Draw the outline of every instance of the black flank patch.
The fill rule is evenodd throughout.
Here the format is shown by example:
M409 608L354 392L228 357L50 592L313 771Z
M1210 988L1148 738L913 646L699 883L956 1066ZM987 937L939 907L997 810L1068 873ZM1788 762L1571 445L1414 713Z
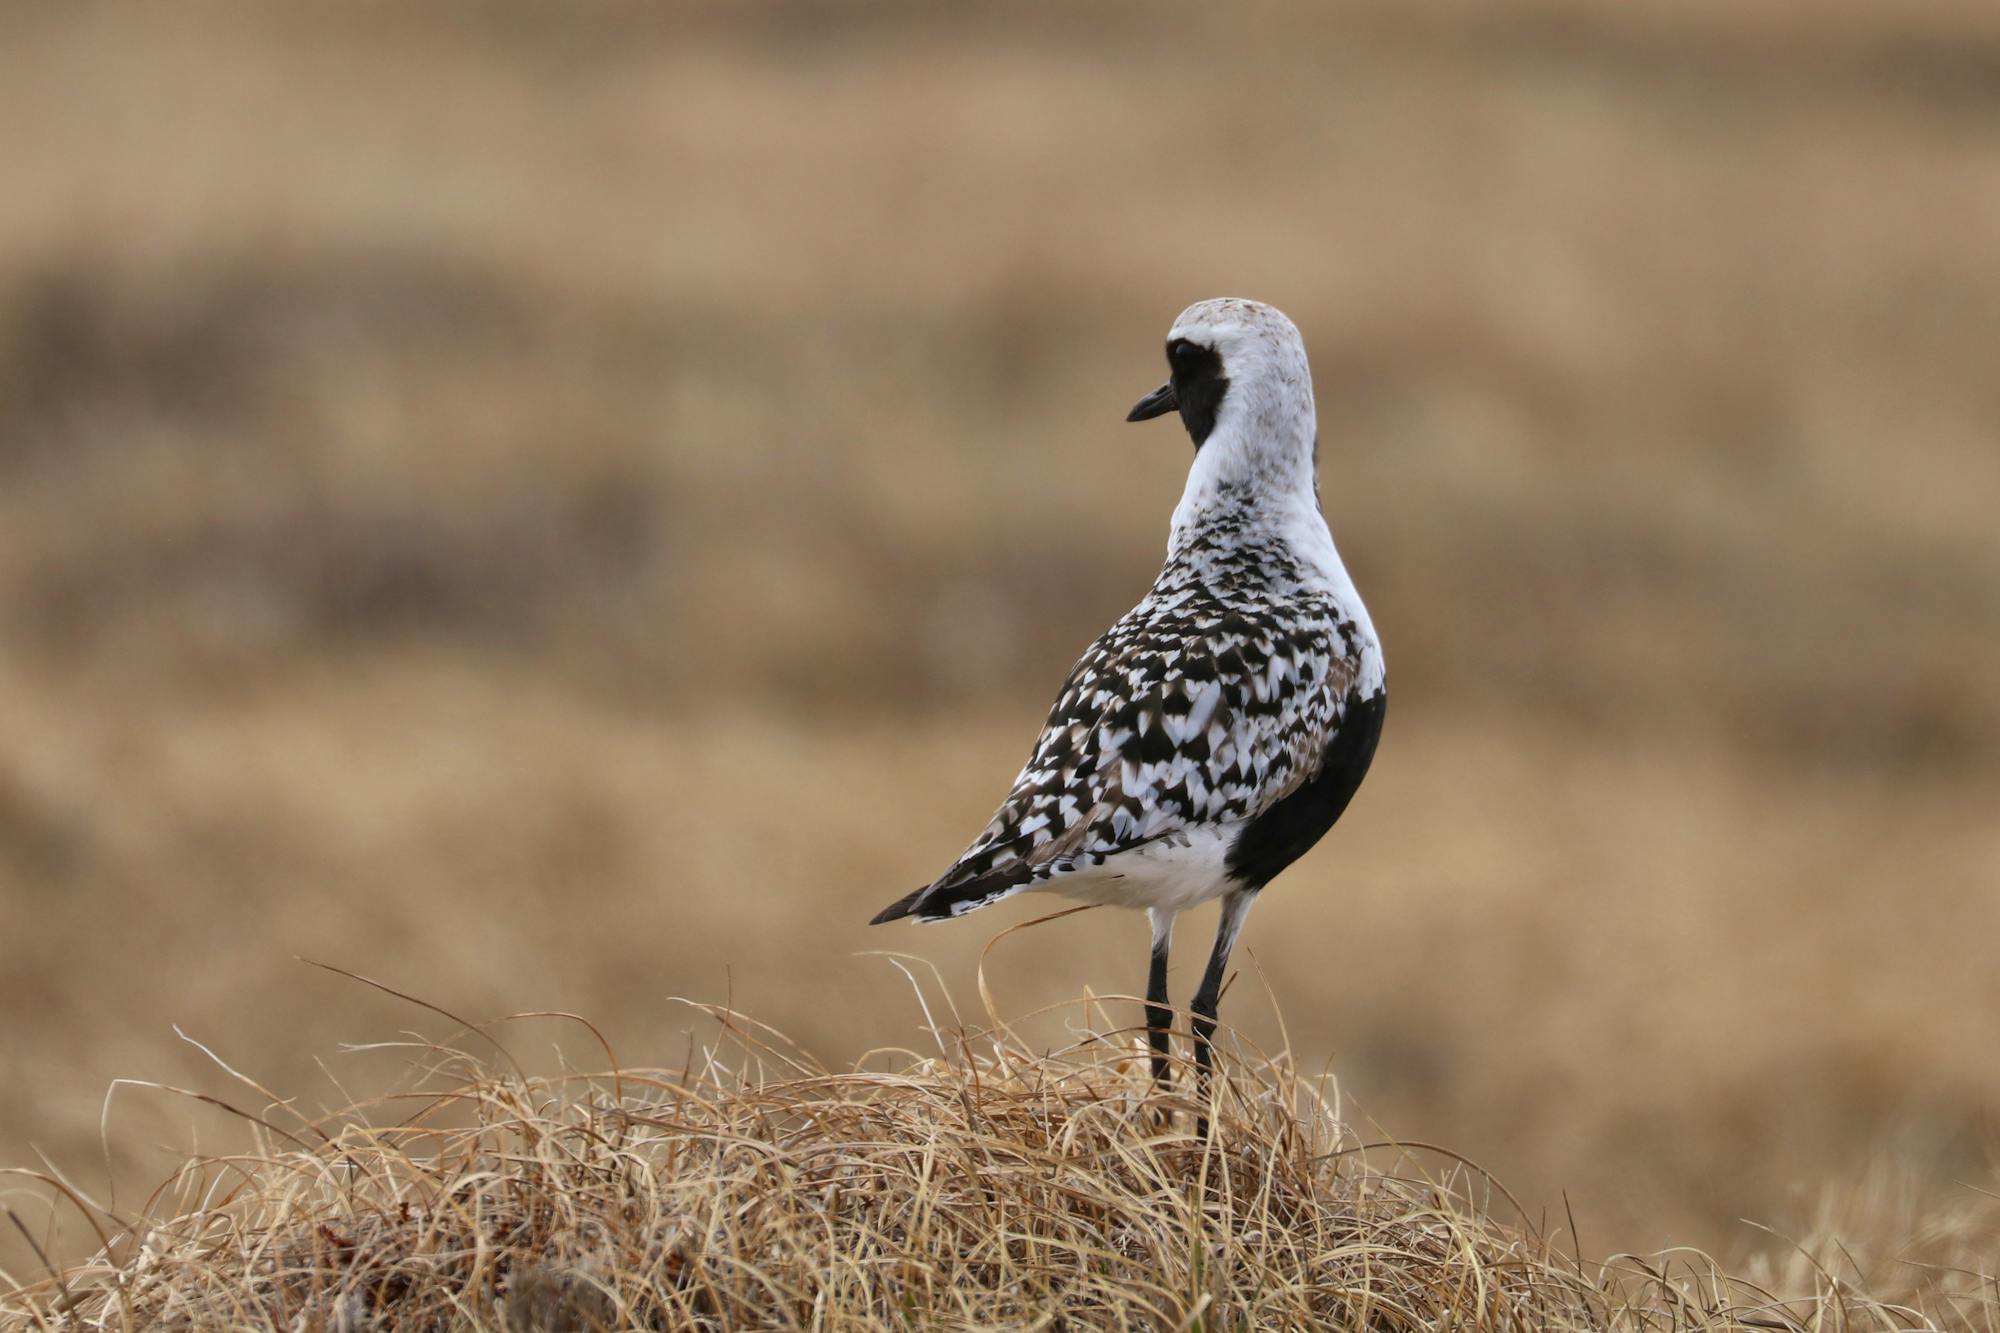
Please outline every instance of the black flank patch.
M1339 728L1320 763L1317 773L1298 789L1256 818L1241 832L1227 854L1226 863L1233 875L1248 887L1261 888L1315 844L1343 813L1371 764L1380 734L1386 707L1385 692L1364 701L1350 693Z

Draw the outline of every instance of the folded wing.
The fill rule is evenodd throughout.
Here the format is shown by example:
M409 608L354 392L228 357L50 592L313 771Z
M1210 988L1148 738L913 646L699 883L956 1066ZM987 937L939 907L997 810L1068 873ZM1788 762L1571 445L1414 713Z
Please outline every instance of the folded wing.
M1059 878L1102 868L1122 855L1178 832L1232 825L1259 815L1311 778L1336 731L1359 665L1340 633L1334 610L1291 605L1265 614L1182 603L1166 607L1139 606L1097 641L1071 671L1027 763L989 824L944 875L878 913L877 923L911 915L928 921L956 916Z

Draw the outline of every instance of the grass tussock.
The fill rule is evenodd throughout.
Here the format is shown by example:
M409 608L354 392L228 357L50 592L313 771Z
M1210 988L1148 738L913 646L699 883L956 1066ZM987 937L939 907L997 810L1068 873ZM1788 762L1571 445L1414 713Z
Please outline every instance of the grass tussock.
M879 1051L850 1070L827 1069L774 1032L726 1009L703 1007L721 1029L678 1070L530 1076L505 1051L493 1062L446 1044L410 1042L411 1086L319 1119L301 1119L275 1098L259 1112L231 1107L251 1129L246 1151L191 1159L137 1218L95 1217L105 1247L90 1262L0 1295L0 1324L20 1328L386 1330L1037 1328L1174 1329L1792 1329L1993 1328L2000 1305L1974 1278L1917 1306L1879 1303L1816 1263L1788 1293L1726 1276L1703 1255L1579 1264L1474 1167L1434 1148L1363 1143L1343 1122L1336 1088L1237 1042L1216 1095L1214 1139L1196 1140L1188 1098L1152 1090L1136 1038L1087 1000L1072 1044L1046 1055L1028 1049L1004 1026L934 1028L936 1052Z
M1022 5L488 0L335 4L0 4L0 1016L0 1162L95 1162L102 1087L120 1072L190 1084L203 1062L162 1048L168 1014L290 1091L318 1079L311 1056L374 1021L297 985L288 956L303 947L498 1013L524 1004L589 1014L623 1051L651 1041L661 988L720 995L730 964L744 1007L846 1068L900 982L828 964L885 940L864 923L894 893L930 879L990 816L1066 669L1155 576L1191 455L1184 431L1120 420L1159 379L1167 324L1187 301L1231 292L1275 301L1299 321L1314 360L1325 511L1387 645L1399 703L1367 784L1327 845L1286 873L1244 940L1290 1002L1297 1048L1327 1053L1388 1125L1475 1152L1536 1210L1567 1188L1596 1253L1685 1240L1724 1252L1751 1217L1806 1235L1820 1182L1842 1190L1880 1154L1923 1183L1981 1178L2000 1091L2000 873L2000 552L1991 511L2000 489L2000 7L1990 0L1358 1L1334 5ZM1039 942L1019 1011L1143 976L1143 927L1105 912ZM130 1200L180 1160L128 1123L103 1174ZM948 974L971 967L982 931L921 934ZM0 1271L40 1272L34 1249L0 1217ZM48 1260L69 1265L100 1244L70 1217Z

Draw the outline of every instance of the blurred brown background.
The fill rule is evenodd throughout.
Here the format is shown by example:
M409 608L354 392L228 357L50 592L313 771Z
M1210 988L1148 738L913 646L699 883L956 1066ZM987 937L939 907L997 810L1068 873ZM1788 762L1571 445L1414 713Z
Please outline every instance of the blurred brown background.
M1376 770L1340 829L1259 906L1225 1016L1268 1043L1280 1008L1297 1055L1392 1135L1442 1141L1496 1169L1532 1209L1574 1207L1587 1249L1756 1243L1740 1217L1798 1231L1826 1200L1918 1206L1991 1173L2000 1095L2000 539L2000 10L1986 3L1360 4L1338 8L520 4L13 5L0 15L0 1164L50 1157L96 1189L103 1091L118 1076L231 1090L172 1023L305 1105L343 1100L312 1061L435 1019L292 961L296 953L353 968L472 1015L561 1007L593 1017L631 1065L679 1060L690 1018L668 998L732 999L832 1059L924 1039L908 984L869 948L929 956L971 1011L979 949L1050 902L1017 902L948 928L868 930L870 912L946 864L992 810L1070 661L1151 579L1190 452L1176 428L1119 421L1161 374L1164 331L1192 299L1249 294L1291 312L1315 356L1326 511L1385 640L1396 701ZM987 972L1007 1011L1143 984L1143 921L1100 911L1000 943ZM123 1203L171 1169L191 1140L184 1104L123 1092L110 1122ZM1184 1000L1205 949L1206 916L1185 922L1174 985Z

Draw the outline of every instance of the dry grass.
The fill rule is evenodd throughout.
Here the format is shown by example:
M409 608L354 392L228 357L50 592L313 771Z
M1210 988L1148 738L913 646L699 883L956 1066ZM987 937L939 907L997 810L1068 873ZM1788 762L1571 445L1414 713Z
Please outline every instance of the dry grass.
M1993 1277L1927 1265L1884 1301L1866 1294L1834 1237L1774 1281L1731 1278L1699 1252L1581 1264L1540 1232L1478 1168L1433 1148L1362 1142L1344 1122L1337 1087L1302 1075L1286 1051L1271 1057L1236 1044L1215 1094L1216 1135L1206 1144L1185 1131L1195 1107L1151 1088L1136 1033L1116 1029L1099 1002L1072 1005L1072 1040L1050 1054L1030 1050L1004 1025L930 1027L937 1052L875 1051L850 1070L832 1071L771 1030L726 1008L701 1006L720 1028L679 1070L530 1076L497 1041L498 1059L415 1038L396 1044L415 1072L393 1092L309 1118L241 1074L233 1077L269 1102L231 1110L250 1128L244 1149L193 1158L134 1218L87 1206L105 1246L93 1260L0 1297L0 1319L25 1328L374 1330L799 1329L1363 1329L1368 1330L1993 1329L2000 1310Z
M1964 1179L1988 1179L2000 1085L2000 559L1991 498L2000 492L2000 9L1987 0L1672 0L1356 0L1334 5L844 3L463 0L0 6L0 1164L52 1159L94 1195L140 1192L183 1160L191 1107L120 1099L109 1163L100 1166L99 1106L117 1075L207 1087L174 1022L281 1088L313 1087L313 1053L396 1022L385 1001L300 981L297 953L410 979L476 1013L586 1012L633 1064L676 1064L679 1019L665 995L727 995L839 1066L898 1034L899 982L855 951L919 948L963 988L988 926L885 935L863 924L879 904L934 874L989 815L1066 667L1152 577L1187 459L1184 438L1122 425L1180 304L1224 291L1270 298L1298 319L1313 353L1329 516L1385 638L1397 703L1375 768L1343 825L1257 907L1243 945L1283 1000L1295 1048L1381 1123L1487 1163L1538 1216L1571 1206L1596 1251L1695 1244L1738 1266L1764 1233L1817 1234L1822 1195L1862 1201L1834 1230L1892 1256ZM1096 912L1006 954L1005 1012L1142 983L1144 922ZM53 1257L74 1261L98 1243L67 1211L56 1236L16 1202ZM1207 921L1188 921L1172 982L1191 992ZM0 1268L34 1270L27 1242L0 1224ZM1248 1004L1230 1018L1274 1048L1275 1020Z

